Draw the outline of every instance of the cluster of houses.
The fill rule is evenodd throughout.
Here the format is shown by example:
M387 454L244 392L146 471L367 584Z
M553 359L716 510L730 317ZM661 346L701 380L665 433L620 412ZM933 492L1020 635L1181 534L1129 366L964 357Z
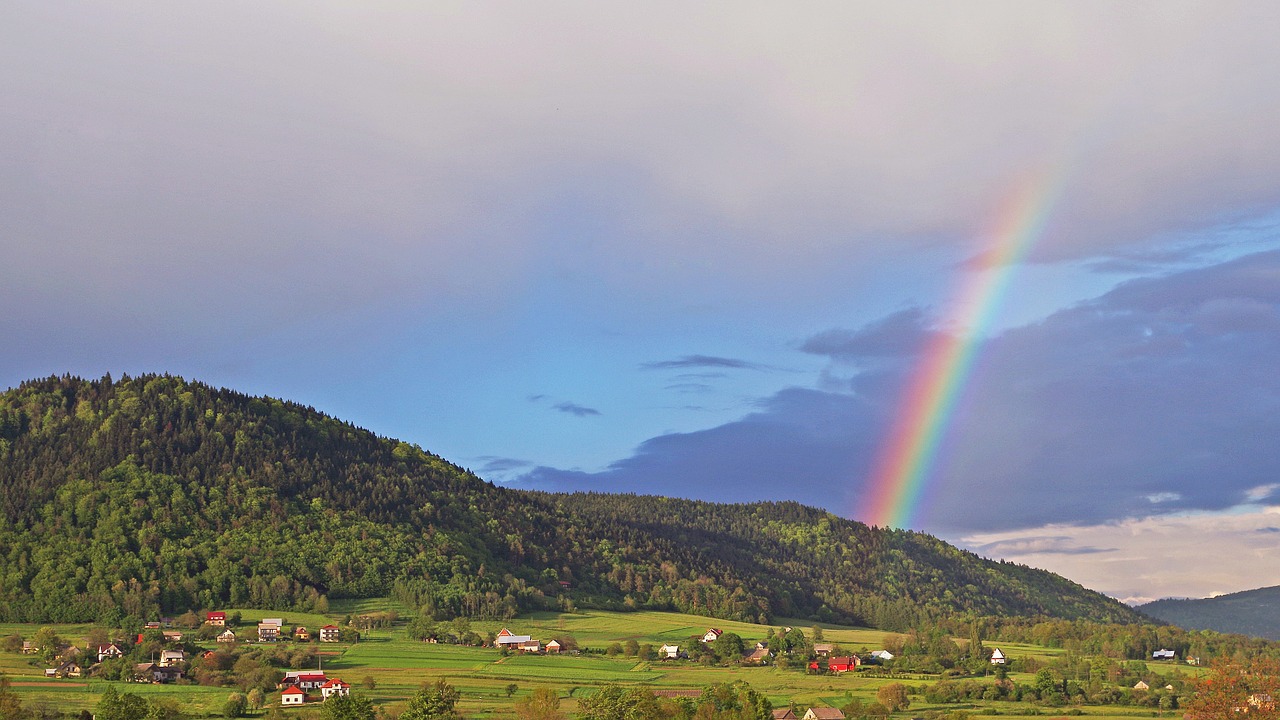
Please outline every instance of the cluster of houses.
M312 635L305 626L294 626L291 633L287 630L283 618L265 618L257 624L257 642L275 642L289 638L299 642L310 642ZM206 623L212 626L226 628L223 632L217 635L215 641L222 643L235 643L239 638L233 630L227 626L227 613L220 611L209 611L206 616ZM324 642L340 642L341 629L335 625L327 625L319 629L319 641Z
M495 638L495 646L501 649L513 650L521 653L556 654L563 652L562 644L553 639L544 644L528 635L516 635L506 628L502 628Z
M288 707L304 705L314 699L314 694L319 693L321 703L334 696L344 696L350 694L350 685L339 678L328 678L322 670L315 671L307 671L287 672L280 685L283 689L281 693L281 705Z
M167 683L183 678L187 660L184 649L179 647L161 650L158 657L153 656L150 662L135 664L133 676L134 682ZM45 676L51 678L79 678L93 671L96 665L110 659L123 657L126 653L117 643L97 645L96 652L96 663L85 669L80 659L82 652L79 648L71 647L61 656L57 666L45 669ZM285 632L284 618L264 618L257 626L258 642L272 642L291 636ZM233 643L239 639L229 626L227 614L222 611L211 611L206 614L205 624L226 629L215 637L217 643ZM171 624L164 621L150 621L143 626L147 630L160 630L164 641L172 646L182 643L185 637L183 631L165 628ZM324 642L339 642L341 629L335 625L327 625L319 629L319 641ZM318 687L325 699L334 693L346 694L348 686L335 678L335 684L327 691ZM299 641L310 641L311 635L307 628L299 626L292 629L291 637ZM291 704L301 704L306 701L305 690L310 688L299 687L303 694L291 693ZM30 641L23 641L23 654L34 654L41 650ZM139 644L144 641L144 634L139 634L136 639Z

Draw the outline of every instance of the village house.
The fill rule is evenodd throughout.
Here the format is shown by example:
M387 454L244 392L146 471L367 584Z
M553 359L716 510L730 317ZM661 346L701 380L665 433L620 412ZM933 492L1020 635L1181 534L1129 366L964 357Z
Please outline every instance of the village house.
M108 659L122 657L125 653L115 644L110 644L106 645L97 645L97 653L98 663Z
M830 672L839 673L849 672L856 669L860 664L860 659L856 656L833 656L828 659L827 665Z
M720 637L723 633L723 631L717 628L709 628L702 638L702 643L712 643Z
M235 632L229 628L217 635L216 642L223 643L231 643L236 642L237 638Z
M61 664L55 668L50 668L45 670L45 677L64 678L78 678L82 676L82 667L77 663L73 661Z
M268 620L264 620L257 625L259 642L273 642L278 640L282 623L276 621L276 619Z
M553 639L544 646L545 652L550 653L555 653L557 654L562 652L562 645L557 641Z
M165 668L178 666L185 662L185 654L183 650L163 650L160 655L159 666Z
M809 708L803 717L803 720L845 720L845 716L841 710L834 708Z
M894 654L886 650L877 650L871 652L871 657L879 661L884 662L892 661L895 657Z
M665 659L677 659L679 656L679 645L665 644L659 647L659 656Z
M150 630L153 629L161 629L162 625L160 621L149 621L144 625L144 629Z
M294 637L295 641L304 642L309 642L311 637L309 632L305 626L299 626L294 629Z
M23 643L21 652L24 654L34 654L39 652L41 649L30 641L23 640Z
M172 643L178 643L182 642L184 636L181 631L173 630L163 630L162 634L164 641Z
M135 665L134 676L133 678L135 682L155 683L156 684L172 682L183 677L180 667L163 667L155 663L148 662Z
M327 700L330 696L339 695L345 696L350 694L350 685L342 681L338 678L334 678L329 680L324 684L319 687L324 700Z
M305 705L307 698L307 693L294 685L282 691L281 702L281 706L296 706Z
M210 625L217 627L225 627L227 618L225 611L211 611L207 613L205 622Z
M1134 690L1140 690L1144 691L1149 689L1149 685L1144 681L1139 680L1133 687Z
M816 643L813 647L814 652L821 657L825 657L834 652L834 645L830 643Z
M771 716L772 720L799 720L798 715L797 717L790 707L786 708L774 709Z
M517 645L518 650L523 653L540 653L542 649L540 641L530 639Z
M1152 653L1152 660L1174 660L1176 656L1175 650L1165 649L1160 649Z
M768 664L770 657L767 647L761 647L757 646L754 650L749 651L745 653L742 659L742 664L750 664L761 665Z
M990 664L997 665L1002 665L1006 664L1006 657L999 648L995 648L990 659Z
M316 690L321 688L328 680L324 672L316 670L308 671L293 671L286 673L280 685L283 686L294 686L306 690Z
M519 648L522 644L530 642L532 640L531 636L525 635L516 635L506 628L502 628L495 638L495 646L499 648Z
M319 640L322 642L339 642L341 632L339 627L334 625L326 625L321 628L319 632Z

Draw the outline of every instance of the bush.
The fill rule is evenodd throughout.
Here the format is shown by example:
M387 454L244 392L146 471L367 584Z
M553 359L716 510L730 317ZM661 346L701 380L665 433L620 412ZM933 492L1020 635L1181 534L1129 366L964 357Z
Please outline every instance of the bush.
M231 693L224 704L223 709L223 716L230 718L239 718L244 716L248 705L247 698L242 693Z

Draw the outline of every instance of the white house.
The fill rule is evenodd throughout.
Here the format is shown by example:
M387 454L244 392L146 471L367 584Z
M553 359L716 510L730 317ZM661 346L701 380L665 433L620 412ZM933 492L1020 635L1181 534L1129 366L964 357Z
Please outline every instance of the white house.
M322 695L325 700L334 695L350 695L350 685L337 678L334 678L327 681L324 685L320 686L320 690Z
M327 625L320 628L319 635L320 642L338 642L340 639L341 631L339 627L334 625Z
M160 653L159 667L172 667L177 666L185 662L185 653L181 650L165 650Z
M723 634L722 630L715 628L709 628L702 638L702 643L711 643L718 639Z
M891 661L895 658L894 654L886 650L875 650L877 651L872 651L871 656L876 659L882 661Z
M281 701L281 706L296 706L305 704L307 696L306 692L295 686L291 686L282 692Z
M990 663L994 665L997 664L1001 665L1006 664L1006 657L999 648L995 648L990 659Z
M678 658L679 650L679 645L674 645L664 644L659 649L659 656L668 659L674 659Z
M1152 653L1152 660L1170 660L1175 659L1176 655L1175 650L1165 649L1160 649Z
M495 641L495 645L500 648L506 647L509 648L516 648L524 644L531 642L532 638L528 635L514 635L508 628L503 628L497 635Z

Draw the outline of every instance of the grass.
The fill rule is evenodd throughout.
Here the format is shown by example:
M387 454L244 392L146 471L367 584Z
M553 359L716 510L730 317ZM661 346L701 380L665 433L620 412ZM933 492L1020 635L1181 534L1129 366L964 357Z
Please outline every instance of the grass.
M871 703L880 687L895 680L848 674L841 676L813 675L770 667L708 667L689 661L639 661L635 658L595 655L504 655L496 650L419 642L406 638L403 621L395 628L370 631L357 643L317 644L326 673L344 679L378 704L397 710L421 686L443 678L462 691L461 710L469 717L511 717L514 702L537 688L553 688L564 698L562 708L571 714L579 700L609 683L665 689L699 689L715 683L745 680L779 706L791 702L840 706L853 697ZM576 613L537 613L504 622L474 622L471 627L482 634L506 628L545 641L557 636L572 634L581 646L599 649L629 640L655 645L674 643L688 648L691 636L701 636L709 626L736 633L749 642L762 638L771 629L793 625L809 631L813 623L783 620L769 627L674 613L585 611ZM106 681L45 680L41 662L33 656L0 652L0 671L18 684L12 689L26 702L72 712L92 708L107 685ZM117 689L142 695L172 697L194 714L218 711L231 689L181 685L117 684ZM317 628L347 615L393 609L372 600L334 602L328 615L240 609L243 626L265 617L283 616L287 623ZM823 624L824 640L861 652L883 647L889 632ZM1089 720L1152 717L1149 708L1085 708ZM1061 654L1061 650L1021 644L999 644L1011 658L1033 657L1045 661ZM976 709L998 709L1001 715L1020 717L1030 714L1035 706L1015 703L983 703ZM92 627L88 625L54 625L61 637L80 641ZM974 706L925 704L917 694L908 716L934 709L952 711ZM39 625L0 624L0 634L34 635ZM919 689L937 680L932 677L916 677L902 682ZM518 688L512 697L506 691L512 683ZM366 688L366 678L372 678L375 688ZM279 694L271 694L268 700L278 702Z

